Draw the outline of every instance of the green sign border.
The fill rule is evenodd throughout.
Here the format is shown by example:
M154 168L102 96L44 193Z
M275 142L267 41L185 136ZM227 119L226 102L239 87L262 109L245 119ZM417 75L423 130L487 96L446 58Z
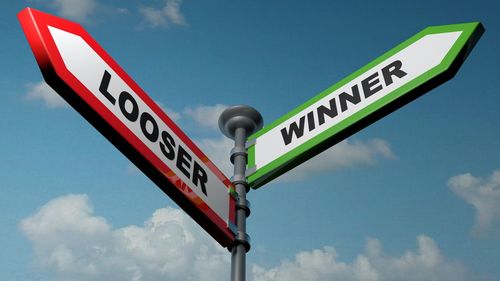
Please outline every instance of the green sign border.
M440 64L426 72L359 111L299 146L276 159L270 163L246 176L251 187L255 189L259 187L346 138L413 100L441 84L454 77L460 67L484 31L484 26L479 22L428 27L353 73L278 119L254 134L248 137L247 142L251 144L248 148L248 167L249 171L255 170L255 144L252 144L256 139L281 124L312 104L335 91L390 57L427 35L434 34L462 31L459 37Z

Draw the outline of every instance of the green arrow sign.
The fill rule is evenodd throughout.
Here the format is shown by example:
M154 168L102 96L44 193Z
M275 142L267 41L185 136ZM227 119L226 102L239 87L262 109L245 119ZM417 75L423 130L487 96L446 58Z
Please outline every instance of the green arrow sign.
M386 115L453 77L473 47L484 31L480 22L428 27L409 39L324 91L249 137L247 141L248 153L248 171L247 176L250 186L256 188L286 172Z

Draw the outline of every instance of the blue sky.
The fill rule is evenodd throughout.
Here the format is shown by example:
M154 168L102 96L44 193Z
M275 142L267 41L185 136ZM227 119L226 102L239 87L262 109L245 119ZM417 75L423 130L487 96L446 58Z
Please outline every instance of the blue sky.
M216 244L165 195L77 113L58 98L45 84L15 15L28 6L78 21L146 92L176 119L181 128L225 171L231 170L227 158L231 144L216 128L217 115L228 105L247 104L259 110L268 124L429 25L481 21L487 30L456 76L456 77L262 188L249 192L252 210L247 229L253 241L247 264L249 280L384 280L500 280L500 132L498 123L500 42L500 5L494 1L329 1L111 1L37 0L2 2L0 31L3 36L0 57L4 67L0 82L0 126L1 130L0 195L0 280L229 280L229 253Z

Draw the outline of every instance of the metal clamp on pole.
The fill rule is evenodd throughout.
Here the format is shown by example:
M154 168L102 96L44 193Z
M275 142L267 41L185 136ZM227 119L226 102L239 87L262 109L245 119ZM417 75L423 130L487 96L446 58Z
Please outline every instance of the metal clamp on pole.
M250 190L245 176L247 161L247 151L245 145L246 137L261 129L263 125L263 120L259 112L252 108L247 106L240 105L228 108L220 115L218 123L220 129L225 136L234 140L235 144L234 148L231 150L230 159L234 166L234 174L231 180L238 196L236 206L236 220L237 232L235 236L235 242L230 249L232 254L231 267L231 281L245 281L246 277L245 270L245 255L250 249L250 238L246 231L246 219L250 214L250 204L246 197L246 193Z
M248 252L250 249L251 248L250 243L251 240L249 235L247 233L243 233L238 231L235 238L236 238L235 240L237 244L242 244L245 248L246 251L244 252Z
M250 211L251 205L250 203L246 198L243 202L239 197L236 202L236 207L237 209L241 209L245 211L246 217L249 217L251 210Z
M238 185L244 185L246 193L248 193L250 189L250 188L246 180L246 176L241 174L234 174L230 179L231 183L236 187ZM246 161L245 162L246 164Z
M244 156L246 160L247 158L247 149L244 147L235 147L231 150L230 155L230 160L234 165L234 160L236 156Z

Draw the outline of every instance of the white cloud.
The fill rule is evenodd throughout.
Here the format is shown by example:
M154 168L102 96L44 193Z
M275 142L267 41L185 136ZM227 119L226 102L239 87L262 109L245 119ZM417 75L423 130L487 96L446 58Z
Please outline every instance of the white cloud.
M90 16L94 14L99 4L96 0L54 0L49 3L51 7L55 8L57 12L60 16L68 18L79 21L86 22L88 21Z
M359 141L345 140L339 143L300 165L293 170L293 172L289 172L280 177L280 180L287 181L302 180L323 173L345 168L362 165L371 165L375 164L378 158L394 159L395 157L388 143L381 139L375 139L364 141Z
M224 110L229 106L221 104L217 104L212 106L207 106L201 105L194 107L186 107L184 110L184 115L194 120L200 127L209 129L219 131L218 122L219 117Z
M45 81L39 81L41 82L27 84L27 92L25 96L26 100L40 100L49 108L64 108L69 107L65 100L60 97L52 88L45 83Z
M129 226L114 229L104 218L95 215L86 195L68 195L51 200L30 217L23 219L19 227L33 244L37 260L40 265L54 274L57 280L90 280L101 281L122 280L127 281L186 280L223 280L229 277L229 252L222 248L185 214L180 209L166 208L159 209L141 226Z
M67 195L52 200L43 206L34 214L22 220L20 224L21 231L33 244L37 261L42 267L54 274L56 280L89 281L110 281L114 280L135 281L172 280L227 280L229 276L230 254L215 242L181 210L172 208L157 209L142 226L128 226L114 229L104 218L95 215L87 195ZM341 261L334 247L326 247L296 254L294 260L284 260L278 266L271 268L254 265L249 267L254 281L303 281L335 280L352 281L419 281L423 280L456 281L474 280L464 266L445 258L434 241L425 235L417 236L417 249L407 251L400 256L391 256L384 253L380 242L375 239L368 239L364 252L351 262Z
M252 271L255 281L300 281L304 280L313 281L333 280L352 281L420 281L424 280L457 281L474 280L469 272L459 263L447 260L441 253L435 242L425 235L417 236L417 251L408 251L399 257L389 256L383 253L381 243L375 239L369 239L366 245L365 253L358 255L354 261L347 263L339 260L336 250L332 247L327 247L310 251L299 252L292 261L286 260L276 267L267 269L254 264Z
M148 6L144 6L139 8L139 12L142 16L145 22L149 25L154 28L159 27L166 27L170 25L185 25L186 23L184 16L181 11L180 7L182 3L182 0L165 0L165 5L160 9Z
M297 167L291 172L286 173L278 178L277 181L287 182L307 179L317 175L334 171L343 168L364 165L371 165L375 164L378 158L394 159L395 157L388 144L384 140L378 139L372 139L367 141L354 141L346 140L327 150ZM217 138L206 138L197 140L196 142L212 161L227 177L233 175L233 166L229 159L231 150L234 145L234 141L224 136Z
M129 10L127 8L119 7L115 7L104 4L99 0L34 0L35 2L55 10L56 14L62 17L77 21L77 22L89 24L94 24L100 20L96 20L97 16L100 18L107 18L112 15L125 15L129 14Z
M484 235L488 233L500 233L500 170L495 170L488 179L475 177L469 173L462 174L449 178L448 185L454 193L463 199L474 207L476 211L476 220L474 228L474 232L480 235Z

